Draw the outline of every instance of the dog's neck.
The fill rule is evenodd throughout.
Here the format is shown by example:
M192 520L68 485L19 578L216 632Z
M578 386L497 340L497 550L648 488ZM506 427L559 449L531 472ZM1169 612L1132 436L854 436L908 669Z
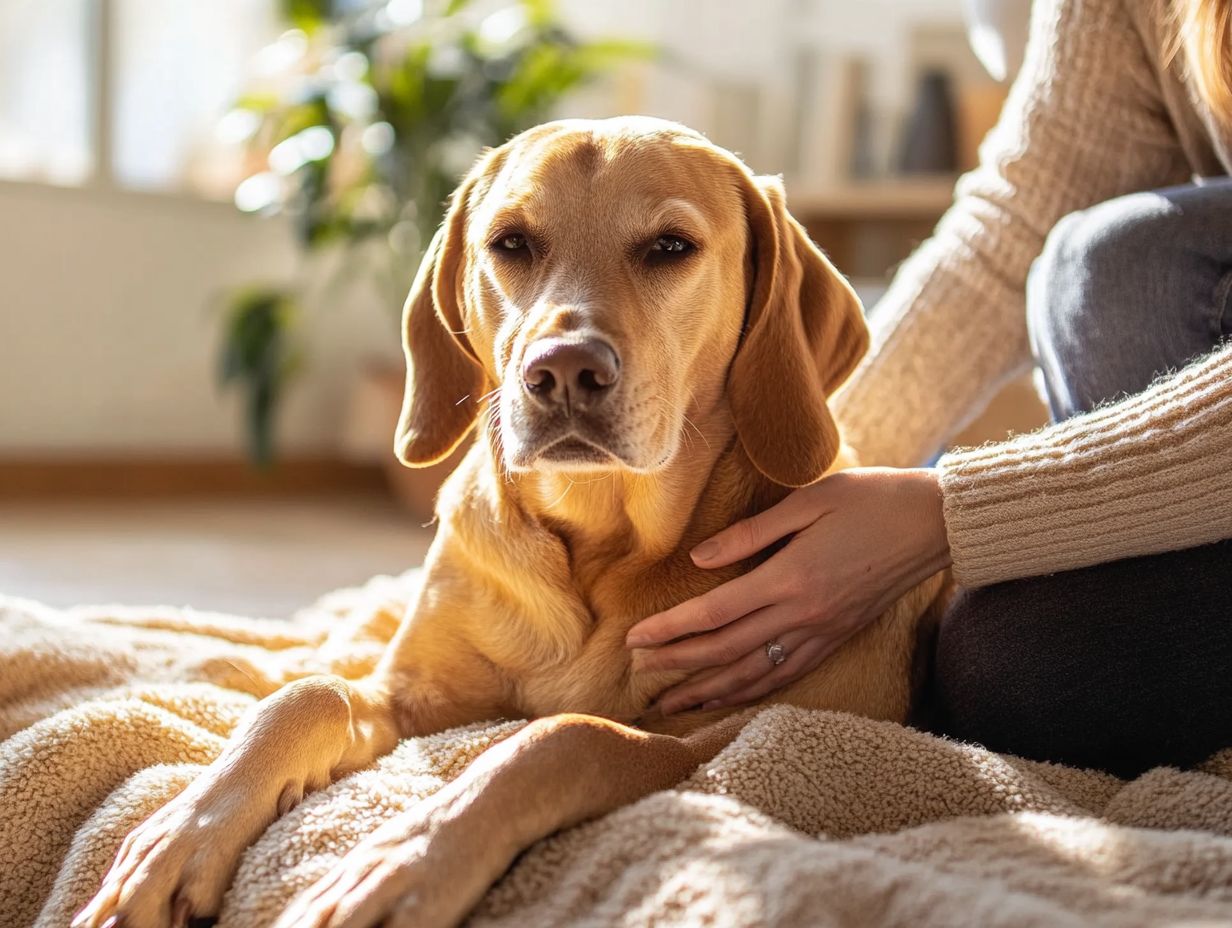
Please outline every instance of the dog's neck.
M726 481L727 493L712 494L716 473L738 465L732 459L743 459L729 414L724 410L697 419L699 426L666 467L650 475L624 471L581 475L550 471L513 474L502 489L518 507L564 539L576 564L594 558L609 562L614 555L658 563L687 548L744 515L751 500Z
M556 473L529 473L515 478L523 506L545 524L568 539L571 550L578 552L593 547L660 560L681 546L691 514L696 509L707 482L698 476L712 472L720 453L691 450L682 453L667 467L651 475L617 471L594 475L571 475Z

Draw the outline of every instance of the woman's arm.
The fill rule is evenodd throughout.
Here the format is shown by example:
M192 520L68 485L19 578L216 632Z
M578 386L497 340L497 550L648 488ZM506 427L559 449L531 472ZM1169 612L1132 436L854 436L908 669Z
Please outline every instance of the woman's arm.
M969 587L1016 578L1072 569L1122 558L1190 547L1232 537L1232 345L1228 345L1137 395L1013 440L947 454L938 464L947 531L956 580Z
M1116 196L1187 180L1191 172L1162 103L1153 59L1122 0L1036 0L1026 58L996 128L981 146L981 165L959 181L956 200L927 242L900 268L888 292L871 315L873 342L869 355L832 403L847 440L867 465L915 466L937 452L952 435L978 413L998 386L1028 363L1024 283L1049 231L1062 216Z

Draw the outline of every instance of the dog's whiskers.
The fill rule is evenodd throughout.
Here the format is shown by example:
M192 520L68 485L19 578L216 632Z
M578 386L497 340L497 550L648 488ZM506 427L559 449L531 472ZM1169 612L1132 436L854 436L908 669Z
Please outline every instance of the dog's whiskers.
M487 402L491 403L494 400L499 400L499 396L503 388L499 386L486 394L477 398L475 401L477 404Z
M503 439L500 427L500 405L489 403L488 409L484 412L485 418L483 427L490 445L492 449L496 468L504 483L512 483L512 477L505 463L503 449Z
M707 437L701 429L682 411L682 417L686 425L693 429L705 444L708 451L712 450L711 445ZM694 391L690 388L686 387L686 399L683 408L687 409L692 407L694 400ZM683 433L687 436L687 432Z
M549 510L554 509L563 502L575 485L573 480L567 475L562 475L566 481L567 485L559 497L547 506Z
M713 449L706 435L688 416L682 414L683 420L701 439L705 444L708 451ZM688 440L690 434L686 431L683 436Z

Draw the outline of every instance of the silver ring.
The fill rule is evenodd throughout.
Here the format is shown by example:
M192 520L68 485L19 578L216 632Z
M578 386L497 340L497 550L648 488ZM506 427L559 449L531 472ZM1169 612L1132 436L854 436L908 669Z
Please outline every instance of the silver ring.
M776 666L785 661L787 656L786 651L783 645L777 641L766 642L765 649L767 657L772 665Z

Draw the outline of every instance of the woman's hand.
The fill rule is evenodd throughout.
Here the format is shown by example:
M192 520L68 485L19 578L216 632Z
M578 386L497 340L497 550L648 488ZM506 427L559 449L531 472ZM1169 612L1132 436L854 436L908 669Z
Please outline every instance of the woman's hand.
M837 473L796 491L765 512L734 524L699 545L690 553L698 568L718 568L751 556L788 535L788 544L752 571L669 610L647 618L630 629L625 643L634 651L635 670L688 669L698 673L662 694L657 703L664 714L699 706L707 709L753 701L807 674L843 642L881 614L905 592L950 563L938 478L932 469L858 468ZM768 642L780 643L785 659L775 665L766 651Z

